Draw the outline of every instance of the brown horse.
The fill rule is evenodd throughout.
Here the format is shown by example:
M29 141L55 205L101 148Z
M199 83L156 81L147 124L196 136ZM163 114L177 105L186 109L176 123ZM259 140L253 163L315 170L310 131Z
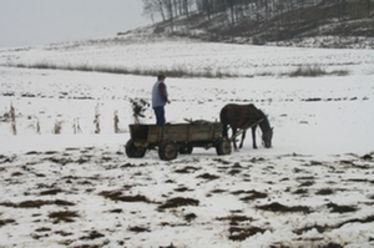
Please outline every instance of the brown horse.
M257 149L256 140L256 129L259 125L262 132L262 139L265 147L269 149L272 145L273 128L270 125L269 121L267 117L261 110L256 108L253 104L244 105L232 104L228 104L222 108L220 114L220 120L223 125L223 136L228 138L228 126L229 124L235 137L238 129L242 129L243 131L241 142L239 147L242 148L244 139L246 134L246 131L250 126L252 129L253 149ZM237 149L236 142L235 138L233 140L234 148Z

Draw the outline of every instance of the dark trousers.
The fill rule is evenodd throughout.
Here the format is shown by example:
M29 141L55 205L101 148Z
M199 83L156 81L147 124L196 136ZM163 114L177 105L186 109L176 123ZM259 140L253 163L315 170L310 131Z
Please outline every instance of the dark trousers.
M156 124L157 126L161 126L165 125L166 120L165 119L165 113L164 106L159 106L161 107L155 107L153 108L156 116Z

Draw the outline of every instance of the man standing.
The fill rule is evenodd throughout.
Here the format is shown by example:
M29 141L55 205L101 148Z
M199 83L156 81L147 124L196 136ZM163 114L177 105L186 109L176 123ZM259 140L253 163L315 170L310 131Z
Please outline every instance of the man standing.
M157 80L153 87L152 92L152 106L156 116L156 124L157 126L161 126L165 125L166 120L165 119L165 111L164 107L166 104L171 102L168 99L167 88L166 90L165 80L166 76L162 74L158 75Z

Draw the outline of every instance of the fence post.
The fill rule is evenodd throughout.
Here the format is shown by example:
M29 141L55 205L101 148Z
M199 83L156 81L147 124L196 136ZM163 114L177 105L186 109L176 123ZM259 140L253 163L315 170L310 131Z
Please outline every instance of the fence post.
M10 112L11 126L13 135L17 135L16 120L15 108L14 107L12 103L11 104L10 108Z

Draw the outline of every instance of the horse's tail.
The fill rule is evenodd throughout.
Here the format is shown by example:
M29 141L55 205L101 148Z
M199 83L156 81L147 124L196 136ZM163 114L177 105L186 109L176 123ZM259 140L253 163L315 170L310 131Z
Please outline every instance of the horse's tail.
M226 138L228 138L228 124L225 117L225 108L223 108L220 113L220 121L222 125L223 129L222 130L222 136Z
M222 136L226 138L228 138L228 125L226 124L221 124L223 125Z

